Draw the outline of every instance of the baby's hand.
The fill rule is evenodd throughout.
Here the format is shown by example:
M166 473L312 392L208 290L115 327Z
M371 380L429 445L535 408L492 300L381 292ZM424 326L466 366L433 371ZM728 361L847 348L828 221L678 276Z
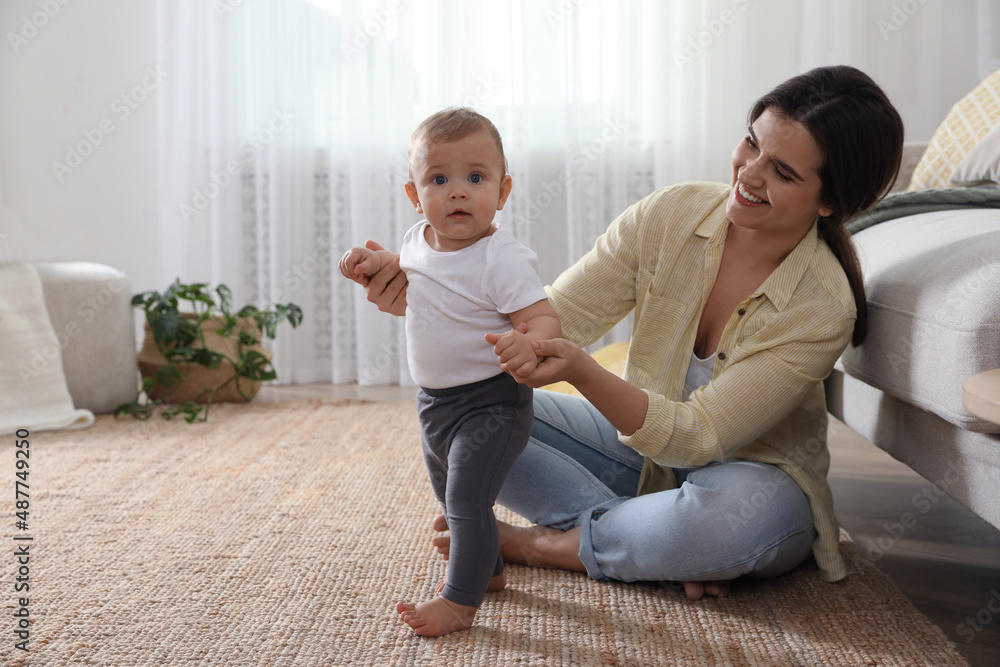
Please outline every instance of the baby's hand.
M512 329L499 336L494 334L486 334L486 341L494 345L494 352L498 355L498 360L502 369L514 376L527 376L534 370L538 362L538 358L532 347L531 342L525 334L517 330Z
M339 261L339 267L341 272L346 278L357 281L361 277L370 277L377 273L381 267L381 259L377 252L363 247L356 247L349 250Z

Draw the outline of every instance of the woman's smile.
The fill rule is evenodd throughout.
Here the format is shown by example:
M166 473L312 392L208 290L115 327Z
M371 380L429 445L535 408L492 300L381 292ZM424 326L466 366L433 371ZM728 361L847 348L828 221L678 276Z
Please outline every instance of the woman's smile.
M737 201L742 204L749 206L759 206L770 203L765 200L754 195L744 188L743 184L737 181Z

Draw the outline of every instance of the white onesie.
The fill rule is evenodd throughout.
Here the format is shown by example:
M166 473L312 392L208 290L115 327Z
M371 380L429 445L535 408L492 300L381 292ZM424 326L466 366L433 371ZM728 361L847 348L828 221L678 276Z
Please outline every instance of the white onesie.
M425 240L424 229L429 223L425 219L406 231L400 253L400 265L407 275L407 305L405 322L409 368L415 382L422 387L437 389L468 384L492 377L502 372L492 346L485 342L484 333L502 334L512 328L509 314L548 298L537 275L538 261L534 252L518 242L508 233L499 229L492 234L461 250L448 252L435 251Z

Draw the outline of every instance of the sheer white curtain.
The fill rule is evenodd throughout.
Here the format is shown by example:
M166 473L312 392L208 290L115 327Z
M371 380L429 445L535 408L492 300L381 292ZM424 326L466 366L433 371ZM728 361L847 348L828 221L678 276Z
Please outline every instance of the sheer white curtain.
M901 91L915 61L930 62L954 48L941 26L950 21L975 33L975 11L920 5L886 40L878 24L899 2L679 1L382 0L359 2L328 0L160 0L159 53L166 79L160 89L160 246L168 276L228 283L240 301L299 303L306 315L301 329L283 332L274 346L281 382L409 383L401 321L373 309L357 286L340 277L335 265L342 251L371 237L393 249L418 216L403 195L408 135L424 117L448 105L473 105L491 118L502 132L515 188L498 220L540 255L542 279L548 283L585 251L618 213L657 187L684 180L729 180L729 154L743 133L746 110L757 96L784 79L817 64L850 63L865 69L879 81L898 81ZM937 64L920 88L920 100L948 83ZM623 339L629 334L626 322L605 340Z

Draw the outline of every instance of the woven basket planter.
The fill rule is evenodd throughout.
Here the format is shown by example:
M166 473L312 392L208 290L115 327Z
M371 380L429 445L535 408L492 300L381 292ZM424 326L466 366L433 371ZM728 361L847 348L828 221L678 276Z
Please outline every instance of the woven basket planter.
M149 398L175 404L193 401L204 404L209 399L206 390L220 386L235 375L235 366L224 360L217 369L209 369L199 364L193 363L180 366L188 378L172 390L157 383L148 393ZM225 322L217 318L208 318L201 325L206 347L231 359L239 359L238 331L253 332L256 326L255 322L248 318L240 318L237 330L229 337L219 336L217 331ZM138 355L138 367L143 378L151 378L155 381L158 369L169 365L158 348L148 321L145 325L145 336L143 345ZM212 396L212 402L243 402L254 399L262 383L238 376ZM269 361L273 356L270 351L258 344L249 349L260 351ZM182 314L189 319L196 319L194 314Z

